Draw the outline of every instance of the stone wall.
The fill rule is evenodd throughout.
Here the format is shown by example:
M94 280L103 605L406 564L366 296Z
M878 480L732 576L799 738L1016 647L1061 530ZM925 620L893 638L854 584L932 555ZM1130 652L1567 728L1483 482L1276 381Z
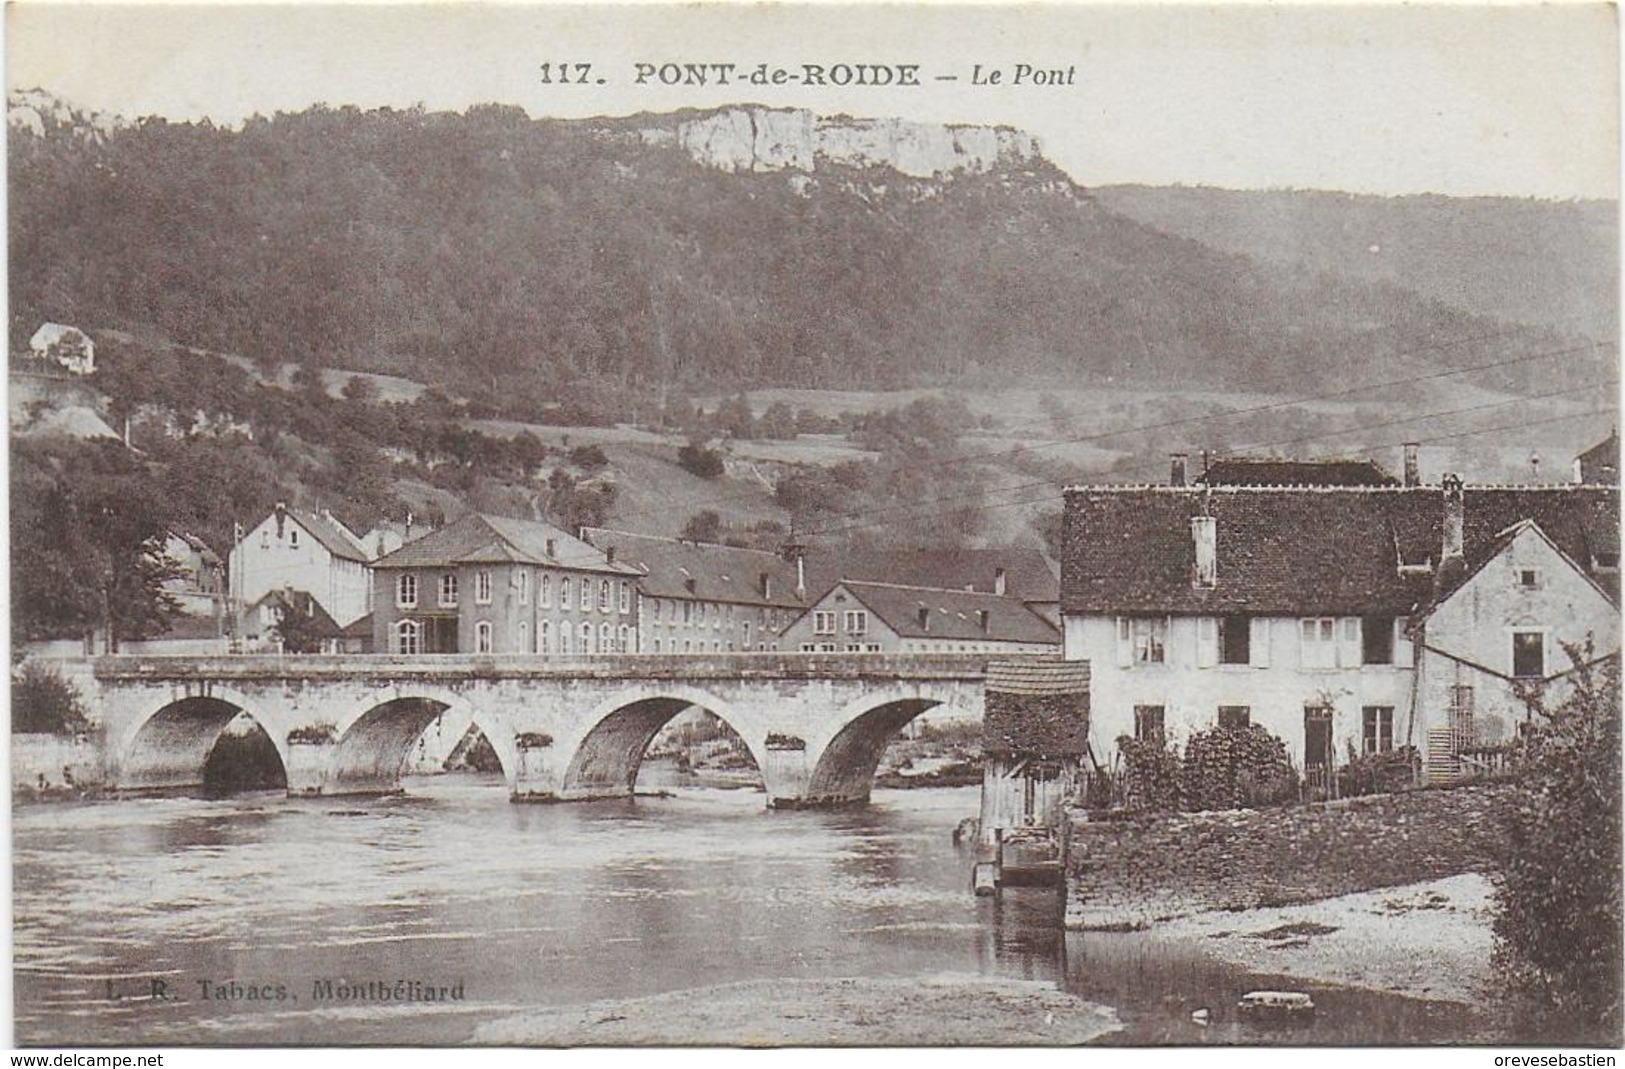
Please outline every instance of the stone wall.
M1104 929L1140 927L1162 919L1204 911L1299 903L1468 872L1496 869L1500 826L1516 785L1502 783L1424 790L1284 808L1164 815L1114 821L1075 820L1071 827L1067 917L1068 927Z
M105 776L101 735L97 734L76 737L47 734L14 734L10 736L12 787L14 796L19 798L74 797L97 792L103 787Z

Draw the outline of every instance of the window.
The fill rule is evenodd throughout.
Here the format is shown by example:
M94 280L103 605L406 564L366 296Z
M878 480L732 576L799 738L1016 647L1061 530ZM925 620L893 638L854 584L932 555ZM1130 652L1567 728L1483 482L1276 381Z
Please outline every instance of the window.
M831 611L814 611L814 634L833 634L835 630L835 613Z
M262 549L268 549L270 546L271 535L269 529L265 529L261 531L261 545Z
M456 607L458 603L458 580L455 573L449 573L441 576L439 580L438 595L438 604L442 607Z
M604 623L599 627L599 637L598 652L603 653L614 652L615 648L614 630L612 624Z
M662 640L656 636L653 641L653 652L657 653L657 654L662 652Z
M1248 617L1234 615L1219 617L1219 663L1224 664L1249 664L1251 660L1251 621Z
M1327 668L1336 667L1336 622L1334 618L1308 618L1300 621L1301 637L1301 666L1309 668Z
M567 577L562 577L559 585L560 599L560 607L566 609L570 608L571 592L571 580Z
M803 643L801 646L801 652L811 653L816 651L816 646L812 643Z
M396 626L396 652L403 654L418 654L421 648L420 637L420 625L414 620L402 620Z
M589 611L592 607L592 598L591 583L590 579L583 578L578 582L579 594L579 607L581 611Z
M528 569L520 569L517 574L518 592L518 597L519 603L523 605L529 603L530 587L530 574Z
M629 582L623 580L620 582L619 591L619 613L626 614L631 612L631 588Z
M744 648L748 650L751 644L751 623L747 621L742 624L742 644Z
M544 607L551 607L552 603L552 586L551 575L544 573L540 576L539 583L539 603Z
M1362 622L1362 664L1392 664L1394 660L1394 618L1386 616L1365 617Z
M1368 754L1393 750L1393 708L1385 706L1365 706L1363 710L1363 753Z
M1536 631L1525 631L1513 633L1513 676L1520 678L1540 678L1545 676L1544 633Z
M683 604L682 622L686 625L692 622L693 610L694 606L692 602L684 601Z
M492 626L489 622L481 621L476 624L475 634L476 638L476 652L484 654L492 653L493 647L493 639Z
M296 549L300 546L299 530L296 528L289 530L289 542L290 548Z
M1218 727L1223 728L1247 728L1250 724L1250 706L1219 706L1218 711Z
M868 612L861 610L849 610L844 613L844 628L847 633L861 635L867 633Z
M1133 618L1132 623L1132 639L1135 662L1144 664L1165 662L1167 622L1165 618Z
M1538 569L1530 568L1518 569L1518 585L1522 588L1528 590L1538 589L1540 584L1540 574Z
M492 600L492 576L489 570L476 571L475 600L477 604L490 604Z
M579 645L581 653L586 654L593 652L592 648L594 632L591 624L583 623L579 625ZM584 581L581 586L584 591L588 589L587 585Z
M1165 707L1161 705L1135 705L1134 710L1134 736L1136 740L1161 744L1165 739Z
M530 652L530 626L528 622L523 621L518 624L518 640L517 647L520 652Z
M624 653L633 652L632 643L632 635L631 628L627 625L622 624L618 630L618 638L617 647L618 651Z
M607 579L600 581L598 600L598 609L602 612L609 612L611 608L611 583Z
M538 624L537 637L537 652L541 654L551 654L551 625L549 621L543 621Z
M397 606L403 608L415 608L418 603L417 576L407 573L399 576L397 580Z
M559 648L561 655L570 655L572 651L572 641L570 628L566 623L559 628Z
M878 643L866 643L864 651L870 653L877 653L882 652L882 646Z

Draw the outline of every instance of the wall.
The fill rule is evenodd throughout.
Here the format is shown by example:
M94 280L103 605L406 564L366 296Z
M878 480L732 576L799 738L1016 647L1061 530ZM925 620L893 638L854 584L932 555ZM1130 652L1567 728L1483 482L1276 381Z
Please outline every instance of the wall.
M768 606L741 603L711 602L698 599L640 597L638 608L641 648L645 652L683 652L683 641L690 642L690 652L768 651L780 649L779 629L800 613L800 607ZM683 618L684 604L689 606L687 622Z
M1517 787L1503 783L1417 791L1284 808L1167 815L1120 821L1073 821L1070 859L1067 925L1076 928L1134 927L1193 912L1296 903L1467 872L1495 870L1501 820Z
M1252 721L1282 739L1296 765L1304 766L1304 706L1331 704L1334 759L1342 764L1351 741L1358 750L1362 743L1364 705L1394 707L1394 745L1421 744L1420 725L1411 726L1411 643L1395 638L1393 665L1360 665L1360 643L1354 642L1342 651L1350 667L1302 668L1300 619L1293 617L1255 617L1252 635L1253 664L1198 667L1197 617L1173 617L1169 624L1163 664L1120 665L1115 616L1069 615L1065 620L1065 655L1068 660L1088 660L1091 665L1091 742L1094 753L1103 763L1116 753L1116 738L1133 734L1135 705L1163 705L1168 736L1180 744L1195 732L1216 726L1219 705L1249 706Z
M78 796L87 790L93 792L102 786L105 777L100 734L93 734L75 738L48 734L14 734L10 737L12 782L14 794L24 797Z

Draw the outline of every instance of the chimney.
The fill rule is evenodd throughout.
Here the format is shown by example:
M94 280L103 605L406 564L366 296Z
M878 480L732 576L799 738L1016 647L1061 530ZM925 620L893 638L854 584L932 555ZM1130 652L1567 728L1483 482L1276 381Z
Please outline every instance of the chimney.
M1207 449L1200 450L1201 472L1201 477L1205 479L1206 473L1211 466L1212 458L1212 452Z
M984 609L978 611L978 618L980 629L984 634L988 633L989 629L990 614L988 610Z
M695 593L697 588L697 581L693 576L685 579L684 583L686 591L691 594Z
M1440 562L1438 567L1437 584L1441 587L1447 586L1465 567L1464 558L1464 493L1462 479L1454 473L1447 473L1442 478L1443 502L1442 541Z
M556 544L556 540L552 538L545 539L545 549L546 555L550 558L557 559Z
M1216 519L1208 515L1193 516L1190 522L1195 554L1195 568L1193 576L1193 585L1200 588L1213 588L1216 584Z
M1002 567L996 567L994 573L994 578L993 591L995 595L1004 596L1007 590L1007 576L1006 569Z
M796 593L799 598L804 598L807 592L804 555L798 553L795 559L797 575Z
M606 546L605 554L607 562L613 564L616 558L616 548L612 545L607 547Z
M930 609L924 605L918 608L918 617L919 625L922 630L929 630Z
M278 540L283 539L287 513L287 507L285 502L278 501L275 506L276 531Z
M1573 460L1572 477L1572 482L1576 484L1583 483L1583 462L1578 456Z
M765 600L771 600L772 595L771 580L771 576L769 572L764 571L759 573L759 589L761 597Z
M1529 461L1532 471L1532 481L1539 483L1540 475L1540 469L1541 459L1538 452L1532 452Z
M1403 487L1416 487L1420 486L1419 461L1419 443L1413 442L1403 443Z
M1187 482L1187 464L1188 456L1184 453L1175 453L1170 456L1171 462L1170 485L1177 486L1185 486Z

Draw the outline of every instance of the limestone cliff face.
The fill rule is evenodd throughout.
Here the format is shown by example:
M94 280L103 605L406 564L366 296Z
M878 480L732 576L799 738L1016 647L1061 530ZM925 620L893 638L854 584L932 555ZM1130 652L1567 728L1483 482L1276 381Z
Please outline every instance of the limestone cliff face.
M739 107L726 109L691 119L678 119L672 127L645 129L642 137L651 143L675 143L701 163L730 172L815 171L822 163L855 167L887 166L904 175L923 178L941 174L986 172L1000 165L1021 165L1042 159L1037 138L1007 127L949 126L890 119L824 118L802 110Z

